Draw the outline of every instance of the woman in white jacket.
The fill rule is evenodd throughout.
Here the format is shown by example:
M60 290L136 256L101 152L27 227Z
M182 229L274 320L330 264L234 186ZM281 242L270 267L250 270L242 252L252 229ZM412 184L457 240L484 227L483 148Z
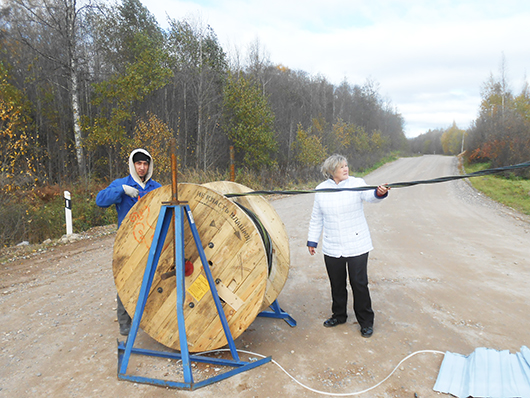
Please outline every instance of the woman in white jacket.
M314 255L322 232L322 250L330 282L332 295L332 317L323 322L325 327L332 327L347 322L347 306L348 296L346 286L348 274L354 297L354 310L363 337L370 337L373 332L374 313L371 306L371 300L368 285L367 268L368 254L373 248L370 234L363 210L363 202L377 202L384 198L388 195L389 187L382 185L373 190L328 192L316 193L310 223L307 246L310 254ZM335 189L361 187L367 185L363 179L349 176L347 159L340 155L335 154L326 159L321 168L322 172L327 180L318 185L316 189Z

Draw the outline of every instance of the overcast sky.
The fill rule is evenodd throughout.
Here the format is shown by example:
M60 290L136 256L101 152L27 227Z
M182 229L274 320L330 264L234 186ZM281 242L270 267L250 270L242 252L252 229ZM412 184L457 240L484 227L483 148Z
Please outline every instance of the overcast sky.
M459 128L466 129L477 116L480 102L481 88L491 75L499 79L504 58L504 71L513 94L521 93L530 65L530 1L526 0L429 0L261 0L140 0L153 13L162 27L167 28L167 17L178 20L186 18L199 19L213 28L226 52L233 54L234 47L245 54L250 44L258 40L273 64L281 64L295 70L303 70L314 76L320 74L337 86L345 79L351 84L363 84L369 79L378 83L381 96L392 104L405 119L405 132L408 137L414 137L430 129L450 127L454 120Z

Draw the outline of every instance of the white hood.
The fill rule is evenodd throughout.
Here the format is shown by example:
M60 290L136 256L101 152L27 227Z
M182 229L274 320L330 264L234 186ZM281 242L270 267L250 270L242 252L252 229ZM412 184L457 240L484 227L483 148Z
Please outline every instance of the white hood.
M130 173L134 180L144 189L146 184L151 178L153 173L154 164L152 156L144 149L135 149L130 153L129 158L129 167ZM151 160L149 163L149 169L144 181L143 182L137 173L134 165L133 158L134 154L139 152L143 153L148 156Z

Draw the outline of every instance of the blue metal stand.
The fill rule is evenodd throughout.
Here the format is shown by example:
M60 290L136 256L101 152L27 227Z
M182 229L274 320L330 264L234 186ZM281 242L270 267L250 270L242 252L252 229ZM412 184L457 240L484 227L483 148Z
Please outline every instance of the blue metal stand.
M263 311L258 314L258 316L262 317L273 318L284 319L291 327L295 327L297 324L296 320L293 318L286 312L281 309L276 299L269 307L273 310L271 311Z
M175 388L193 390L225 379L234 375L257 367L271 361L271 356L252 362L246 362L239 359L238 353L209 267L191 211L188 205L168 205L164 204L161 208L148 258L131 328L125 346L122 342L118 343L118 379ZM185 285L184 274L185 265L184 248L184 214L185 214L196 245L217 311L221 321L232 359L219 359L189 354L184 316ZM181 353L155 351L133 348L134 344L162 249L173 217L175 221L175 262L176 268L177 316ZM184 383L130 375L126 374L131 354L143 355L182 360ZM233 367L234 369L199 382L194 382L191 367L191 362L199 362Z

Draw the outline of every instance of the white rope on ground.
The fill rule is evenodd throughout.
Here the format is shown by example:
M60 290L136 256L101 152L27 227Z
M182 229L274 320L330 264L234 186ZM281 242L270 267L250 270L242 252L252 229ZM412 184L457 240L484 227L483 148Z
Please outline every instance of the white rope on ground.
M289 373L275 360L271 359L271 362L277 366L290 378L299 385L304 388L317 394L340 397L343 396L353 396L363 394L372 390L376 388L382 384L392 376L402 363L403 363L412 357L418 354L425 353L429 353L445 355L445 353L441 351L433 350L420 350L412 353L400 361L388 376L375 385L371 387L361 391L349 393L334 393L317 390L305 385L299 381L293 376ZM264 355L248 351L240 350L236 352L243 353L250 355L254 355L263 358L267 357ZM217 352L222 352L231 351L228 349L220 349L205 352L198 354L201 355Z

